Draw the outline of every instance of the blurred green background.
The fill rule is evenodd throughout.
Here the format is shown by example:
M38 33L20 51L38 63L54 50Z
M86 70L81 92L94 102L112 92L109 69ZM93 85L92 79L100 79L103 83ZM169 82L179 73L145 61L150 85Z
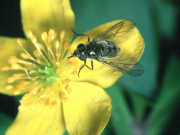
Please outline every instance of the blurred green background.
M83 33L105 23L116 20L125 19L133 20L143 37L145 42L145 50L140 60L140 62L146 71L142 76L136 77L125 75L119 78L115 84L111 87L106 89L112 100L112 115L108 124L101 135L176 135L180 134L180 56L180 49L179 45L180 41L180 2L173 0L95 0L71 0L71 5L75 15L75 31L78 33ZM0 36L17 37L24 37L22 30L19 1L16 0L11 2L7 1L1 1L0 4L1 8L0 9ZM0 94L0 135L4 134L7 128L13 121L17 113L18 101L20 97L11 97Z

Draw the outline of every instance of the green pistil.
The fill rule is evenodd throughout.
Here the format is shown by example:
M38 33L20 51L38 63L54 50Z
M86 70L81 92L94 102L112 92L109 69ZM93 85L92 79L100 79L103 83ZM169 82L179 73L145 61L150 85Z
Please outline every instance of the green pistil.
M37 74L37 76L36 80L40 80L41 83L46 84L49 86L51 86L57 82L57 80L61 79L60 78L60 74L58 73L56 73L56 71L57 65L54 64L52 65L48 63L46 63L42 64L46 67L43 67L39 68L39 71L35 70L31 71L32 72L35 74Z

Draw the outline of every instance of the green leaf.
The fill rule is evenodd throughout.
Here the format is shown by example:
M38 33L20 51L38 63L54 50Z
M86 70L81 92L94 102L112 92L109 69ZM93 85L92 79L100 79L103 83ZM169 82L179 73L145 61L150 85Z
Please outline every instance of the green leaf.
M177 15L178 13L174 5L169 3L162 0L155 0L154 3L155 1L154 5L155 3L156 10L153 11L156 13L158 21L158 28L159 32L165 36L170 39L171 37L172 39L172 35L173 37L177 26L176 25L177 19Z
M140 95L136 95L138 94L132 92L128 92L130 96L133 110L134 111L134 115L137 122L142 123L145 115L146 114L146 110L148 106L152 106L153 104L153 102L152 102L148 99Z
M13 119L4 114L0 113L0 135L4 135L7 129L13 121Z
M65 132L64 131L63 135L69 135L66 129Z
M148 125L148 128L147 135L157 135L161 134L163 130L166 126L169 121L169 120L173 114L175 107L179 102L180 92L180 73L179 71L180 67L180 63L177 58L173 57L170 62L166 72L164 78L162 85L162 86L159 97L158 98L156 104L153 109L147 121Z
M110 121L113 129L116 134L120 134L131 135L130 123L131 119L131 114L130 112L127 104L123 93L122 94L122 89L117 85L116 84L112 86L111 87L106 89L107 92L111 98L112 104L112 112Z

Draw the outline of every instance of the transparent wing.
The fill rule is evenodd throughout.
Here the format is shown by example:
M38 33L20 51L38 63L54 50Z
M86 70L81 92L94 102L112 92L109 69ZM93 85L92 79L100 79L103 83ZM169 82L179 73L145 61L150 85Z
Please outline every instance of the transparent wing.
M96 37L95 37L93 41L97 41L106 40L115 42L117 45L126 41L132 32L132 30L135 26L134 22L130 20L123 20L119 22L114 25L103 32Z
M129 75L136 76L142 75L144 72L144 70L140 63L134 58L127 54L120 52L118 55L118 56L111 58L100 58L96 59L99 60L97 61L105 65L114 69L123 73L125 73Z

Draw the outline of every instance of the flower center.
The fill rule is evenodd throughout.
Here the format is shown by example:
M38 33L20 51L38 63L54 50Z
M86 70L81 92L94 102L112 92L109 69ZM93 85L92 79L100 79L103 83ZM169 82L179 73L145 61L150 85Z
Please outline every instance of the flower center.
M42 40L44 43L44 45L38 43L36 38L30 30L27 31L27 35L30 39L32 43L31 50L33 47L35 48L33 52L27 52L31 49L26 49L23 45L21 40L17 39L18 46L20 45L24 52L20 53L21 59L14 56L9 57L8 61L11 65L11 67L5 66L2 67L1 70L15 70L16 72L12 76L8 78L7 82L10 84L5 87L5 90L12 90L12 93L15 95L26 93L20 101L21 104L18 109L21 110L28 108L34 109L35 108L42 104L49 107L50 110L54 110L58 103L57 98L61 98L64 102L69 102L65 94L71 94L72 90L70 86L70 81L69 76L70 74L74 75L78 75L79 65L80 65L78 61L74 59L67 59L66 54L69 48L70 44L69 42L63 42L65 34L65 30L60 33L60 40L55 40L57 33L52 29L50 29L48 35L45 31L41 35ZM69 54L73 52L69 52Z

